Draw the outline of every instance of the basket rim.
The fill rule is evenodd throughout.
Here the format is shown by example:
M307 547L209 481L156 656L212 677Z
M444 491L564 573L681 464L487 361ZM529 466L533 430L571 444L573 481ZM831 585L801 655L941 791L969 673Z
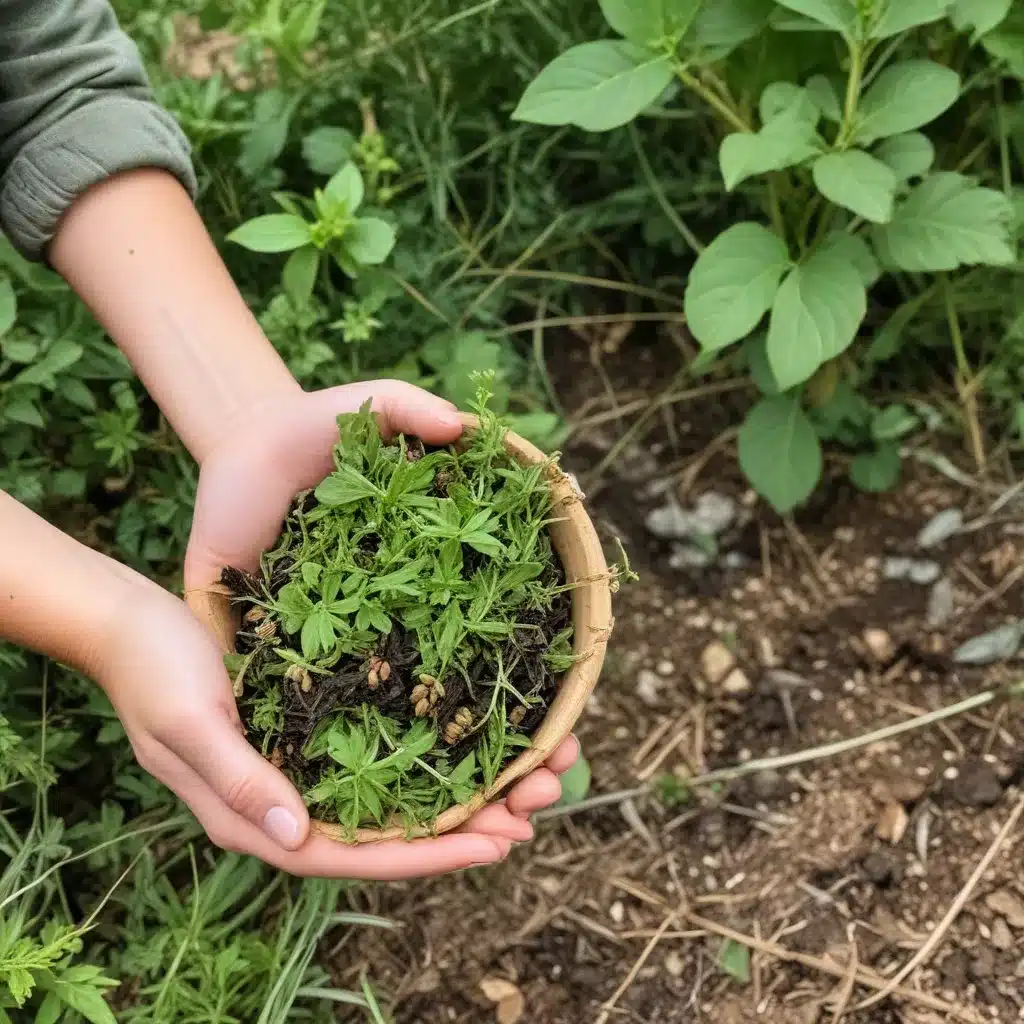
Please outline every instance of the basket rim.
M578 584L572 592L573 650L577 659L560 680L556 697L532 736L530 745L505 767L489 790L478 790L470 802L450 808L433 821L413 828L394 826L382 829L362 828L348 835L342 826L311 818L311 831L348 845L441 835L465 824L478 810L497 799L511 785L542 764L575 727L600 675L613 626L610 574L597 531L583 505L583 497L573 480L562 470L556 461L521 436L506 430L504 447L520 464L548 464L554 521L548 526L554 549L565 569L568 581ZM238 617L227 589L218 583L185 591L186 605L214 635L223 652L234 651ZM468 413L459 413L466 433L479 429L479 417Z

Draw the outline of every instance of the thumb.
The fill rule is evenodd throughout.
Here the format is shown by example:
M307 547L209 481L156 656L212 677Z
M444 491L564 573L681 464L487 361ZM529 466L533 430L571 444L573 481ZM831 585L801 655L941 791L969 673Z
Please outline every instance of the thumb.
M309 832L309 815L300 795L287 779L251 746L239 731L240 725L233 715L221 708L198 724L193 719L189 730L165 741L170 748L200 776L229 810L243 817L259 828L277 845L286 850L295 850L305 842Z

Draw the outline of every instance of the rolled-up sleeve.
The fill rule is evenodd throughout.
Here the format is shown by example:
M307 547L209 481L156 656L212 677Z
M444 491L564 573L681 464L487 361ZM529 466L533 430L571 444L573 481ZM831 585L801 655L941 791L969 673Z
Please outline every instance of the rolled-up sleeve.
M30 259L41 260L63 214L82 192L116 173L143 167L159 167L171 173L194 195L195 181L187 139L172 116L153 101L137 47L120 29L107 0L0 0L0 227L18 249Z

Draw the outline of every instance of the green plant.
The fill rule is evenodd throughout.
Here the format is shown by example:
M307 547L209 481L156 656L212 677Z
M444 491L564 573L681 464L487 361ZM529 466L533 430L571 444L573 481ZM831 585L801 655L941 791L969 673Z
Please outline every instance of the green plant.
M999 187L984 186L952 162L936 166L936 145L920 129L932 125L968 93L975 100L997 88L1003 73L998 63L975 65L973 53L955 33L970 29L998 61L1009 53L1002 27L1011 5L885 0L724 0L710 4L696 0L601 0L601 11L621 38L582 44L557 57L526 90L513 116L520 120L603 131L624 125L681 86L709 106L724 134L717 150L725 190L737 191L762 217L731 224L700 251L688 279L685 300L688 325L702 347L701 365L733 345L742 345L742 357L763 397L751 411L739 434L739 460L750 481L782 513L806 500L822 472L820 437L835 437L840 423L864 451L850 464L853 481L872 490L891 486L899 472L898 441L907 423L899 408L851 416L851 402L881 346L858 357L848 351L865 329L870 293L903 295L889 322L889 347L935 288L950 294L947 275L966 267L1012 265L1016 259L1013 196L1005 163ZM958 388L968 425L977 432L973 381L954 300L946 304ZM796 49L799 74L789 77L777 72L785 48ZM922 54L940 52L974 73L968 78ZM812 34L817 54L801 56L799 40ZM756 74L743 74L741 54L750 56Z
M568 590L545 528L552 514L546 463L521 467L505 452L505 426L486 406L492 394L483 382L473 404L481 423L462 447L432 451L403 437L385 444L370 409L340 417L334 471L310 494L299 495L276 548L264 554L259 578L228 568L223 576L244 607L238 653L228 656L244 715L259 734L255 741L304 786L307 800L351 834L361 825L420 824L492 784L509 757L528 742L528 732L543 717L559 674L572 664Z

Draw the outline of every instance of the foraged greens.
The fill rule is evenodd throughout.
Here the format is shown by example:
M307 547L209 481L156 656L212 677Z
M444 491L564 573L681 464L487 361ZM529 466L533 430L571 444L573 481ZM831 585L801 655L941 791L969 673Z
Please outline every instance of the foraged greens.
M492 782L542 719L555 691L557 679L572 663L570 591L546 530L552 515L547 463L520 467L504 450L505 425L486 408L490 393L482 384L475 405L481 424L458 447L428 450L416 439L383 440L370 409L338 417L340 439L334 450L335 470L313 491L297 495L276 548L263 555L260 577L229 567L222 578L243 608L236 653L227 657L251 742L295 780L320 819L340 823L350 837L358 827L423 824Z

